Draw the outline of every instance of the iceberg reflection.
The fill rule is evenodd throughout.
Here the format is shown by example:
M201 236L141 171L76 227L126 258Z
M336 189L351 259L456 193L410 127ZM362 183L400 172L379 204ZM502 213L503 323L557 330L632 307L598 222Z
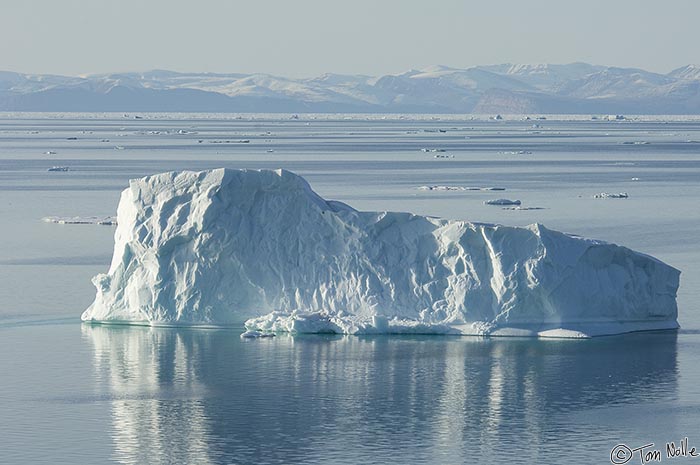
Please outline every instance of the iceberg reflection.
M591 409L673 398L678 388L676 333L647 333L579 341L546 341L527 339L489 339L458 337L365 337L312 335L243 341L234 330L198 330L84 325L84 334L94 348L94 364L101 391L110 394L115 460L120 463L380 463L467 463L478 457L493 462L516 459L548 462L547 452L537 447L556 436L563 441L567 433L561 429L571 414Z

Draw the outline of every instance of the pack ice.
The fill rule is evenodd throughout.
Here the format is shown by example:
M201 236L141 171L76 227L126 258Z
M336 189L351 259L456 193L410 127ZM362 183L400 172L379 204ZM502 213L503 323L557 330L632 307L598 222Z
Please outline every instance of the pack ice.
M113 259L109 271L92 279L97 289L95 301L82 315L84 321L157 325L244 325L252 331L363 333L428 333L581 337L644 330L678 328L676 298L680 271L652 257L617 245L556 232L537 224L519 228L390 212L360 212L341 202L323 200L304 179L286 170L264 171L216 169L211 171L166 173L133 180L120 197Z

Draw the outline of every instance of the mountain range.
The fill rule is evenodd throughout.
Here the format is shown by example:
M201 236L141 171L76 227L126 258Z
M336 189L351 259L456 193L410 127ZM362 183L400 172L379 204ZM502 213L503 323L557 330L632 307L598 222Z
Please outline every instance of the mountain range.
M662 74L631 68L600 66L583 63L565 64L507 64L480 66L463 69L439 66L397 74L380 76L325 74L315 78L295 79L262 74L185 73L159 70L78 77L0 72L0 111L159 112L308 112L530 114L534 113L573 114L700 114L700 66L690 65Z

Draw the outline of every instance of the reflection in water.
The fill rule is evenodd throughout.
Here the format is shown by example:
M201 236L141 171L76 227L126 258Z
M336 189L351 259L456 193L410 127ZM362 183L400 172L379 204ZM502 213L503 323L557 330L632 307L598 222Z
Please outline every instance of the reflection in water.
M196 340L173 333L161 331L145 331L123 328L92 328L84 325L84 330L95 344L95 366L99 376L107 385L101 391L110 393L112 398L111 409L116 460L122 463L173 463L176 457L183 463L212 463L208 453L206 417L201 400L205 390L194 367L197 354Z
M488 339L457 337L429 337L279 336L270 340L242 341L235 331L214 331L95 326L84 325L83 332L93 345L96 375L111 399L115 460L121 463L459 463L481 461L522 463L555 459L538 445L592 433L568 424L571 414L591 409L674 398L677 388L676 333L638 334L582 341L547 341L524 339ZM605 458L606 441L591 453L596 463Z

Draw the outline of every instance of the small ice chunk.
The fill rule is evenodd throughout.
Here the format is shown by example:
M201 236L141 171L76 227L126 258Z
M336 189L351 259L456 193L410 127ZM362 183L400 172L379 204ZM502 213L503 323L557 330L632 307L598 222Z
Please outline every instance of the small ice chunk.
M258 330L247 330L241 334L240 337L244 339L249 339L266 338L275 337L275 333L270 332L266 332Z
M521 201L519 200L515 200L500 198L502 199L498 199L488 200L483 203L486 205L496 205L500 206L507 205L521 205Z
M625 199L629 197L628 193L624 192L618 193L611 193L604 192L593 195L593 198L598 199L606 199L610 198L615 199Z
M47 171L52 172L67 172L69 171L69 167L65 166L54 166L52 167L47 169Z

